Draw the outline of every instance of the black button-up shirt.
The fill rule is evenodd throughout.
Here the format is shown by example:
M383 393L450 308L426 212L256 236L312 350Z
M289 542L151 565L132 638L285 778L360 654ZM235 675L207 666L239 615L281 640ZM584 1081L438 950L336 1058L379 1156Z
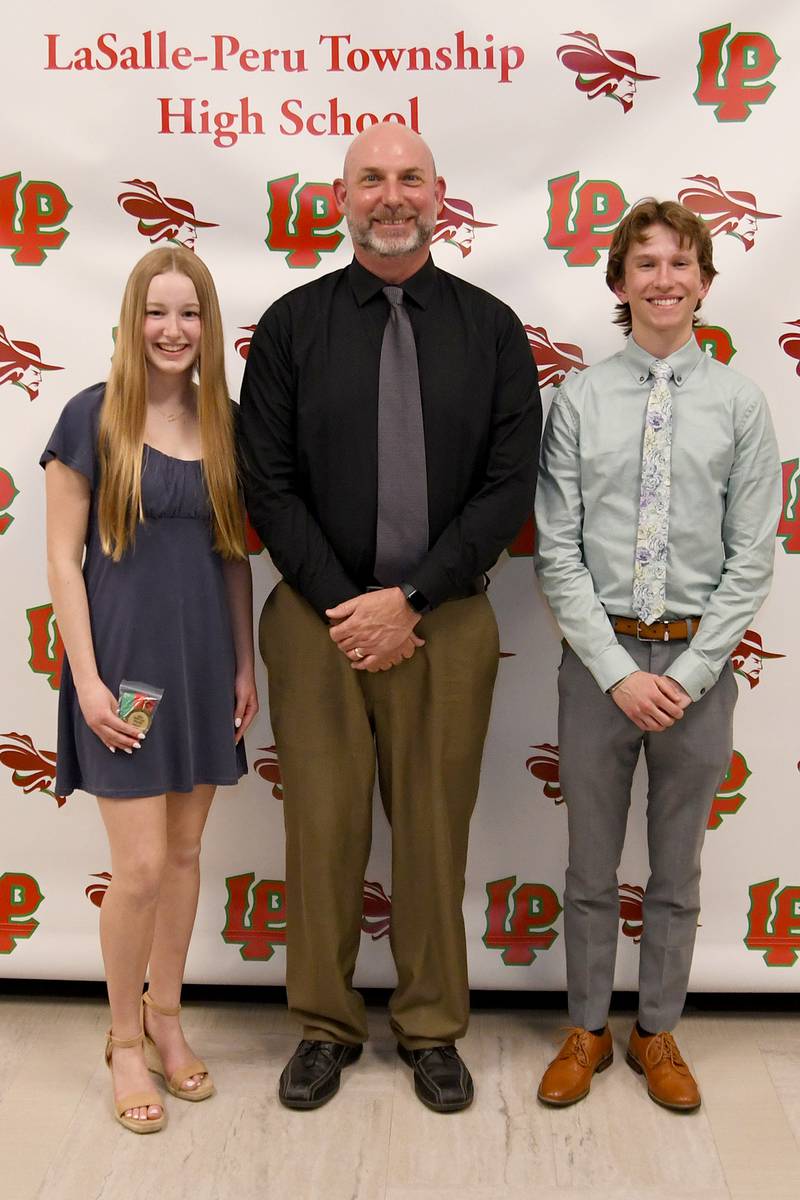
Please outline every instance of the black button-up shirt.
M387 284L355 262L307 284L278 299L261 318L251 342L241 396L241 445L247 506L252 523L285 578L319 613L373 586L376 542L378 377L382 340L389 305L381 290ZM433 604L475 591L474 583L511 541L532 509L541 429L541 407L534 361L521 323L508 307L486 292L437 268L431 259L402 285L417 347L425 435L430 548L408 579Z

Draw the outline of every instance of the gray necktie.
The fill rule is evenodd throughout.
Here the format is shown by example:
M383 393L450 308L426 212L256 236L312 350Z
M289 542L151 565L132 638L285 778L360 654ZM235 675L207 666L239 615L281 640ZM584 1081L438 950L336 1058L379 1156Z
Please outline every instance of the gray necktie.
M413 329L403 302L403 288L388 285L382 289L389 302L389 314L384 332L380 359L378 409L378 489L375 576L379 583L390 586L403 582L427 552L429 535L425 444L417 356Z

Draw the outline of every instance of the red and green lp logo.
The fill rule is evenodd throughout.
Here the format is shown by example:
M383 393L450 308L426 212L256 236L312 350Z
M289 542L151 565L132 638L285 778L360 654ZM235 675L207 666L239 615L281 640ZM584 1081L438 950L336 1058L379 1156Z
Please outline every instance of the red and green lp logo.
M626 212L628 205L621 187L613 181L591 179L579 184L580 174L576 171L548 181L549 198L548 221L545 243L550 249L563 250L565 262L571 267L595 265L600 257L600 252L610 246L614 229Z
M694 328L694 336L701 350L709 356L726 365L730 363L737 351L730 334L724 327L712 325L699 325Z
M342 216L337 207L331 183L307 182L299 186L299 176L294 174L269 181L267 185L269 203L267 215L268 229L266 241L269 250L285 254L287 265L294 268L312 268L318 265L322 253L330 253L338 247L344 235L335 228L342 222Z
M68 236L64 223L72 206L60 186L50 181L36 180L23 181L19 171L0 178L0 247L12 250L12 260L15 265L41 265L45 260L48 252L60 248Z
M32 671L47 676L51 687L57 691L60 686L64 655L63 645L55 618L52 605L48 603L26 610L29 632L30 657L29 664Z
M746 799L743 789L752 774L743 755L734 749L728 769L713 800L706 828L714 831L721 826L724 816L736 814Z
M0 468L0 535L4 534L13 522L14 518L8 511L19 492L10 473L5 468Z
M554 890L546 884L524 882L517 885L516 875L487 883L486 929L483 940L487 949L500 950L502 962L509 966L528 966L534 962L538 952L550 949L559 934L552 926L562 911L562 906Z
M800 460L796 458L782 463L782 507L776 535L782 542L784 551L789 554L800 553Z
M744 940L748 949L762 952L766 965L772 967L792 967L800 953L800 885L788 885L780 889L780 879L776 878L752 885L749 890L750 904L747 921L747 933Z
M694 96L697 103L714 107L717 122L740 122L749 119L753 105L764 105L775 90L775 85L767 81L780 60L772 40L762 32L733 32L729 23L701 32L700 37L700 58L698 62L698 83Z
M31 875L20 872L5 872L0 878L0 953L5 954L11 953L15 949L18 939L29 939L38 927L39 922L32 918L44 898L38 883Z

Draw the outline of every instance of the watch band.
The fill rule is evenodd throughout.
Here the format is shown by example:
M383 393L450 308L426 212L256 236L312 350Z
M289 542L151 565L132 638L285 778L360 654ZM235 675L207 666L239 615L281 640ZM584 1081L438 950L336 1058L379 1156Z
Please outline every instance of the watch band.
M426 597L410 583L401 583L399 586L411 608L417 613L421 615L430 610L430 605Z

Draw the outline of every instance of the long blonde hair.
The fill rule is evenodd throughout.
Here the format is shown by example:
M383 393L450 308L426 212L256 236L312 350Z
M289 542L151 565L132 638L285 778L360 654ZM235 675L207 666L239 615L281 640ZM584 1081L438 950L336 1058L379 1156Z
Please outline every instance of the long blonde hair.
M198 376L197 406L203 457L202 468L211 511L214 547L225 559L247 558L235 457L233 413L225 378L222 321L215 287L207 267L195 254L179 246L152 250L137 263L127 281L123 297L116 345L100 415L98 447L100 474L98 498L98 523L102 550L117 562L134 542L137 525L143 518L141 479L148 386L143 331L148 289L153 277L170 271L186 275L194 285L199 302L201 322L200 352L195 366Z

